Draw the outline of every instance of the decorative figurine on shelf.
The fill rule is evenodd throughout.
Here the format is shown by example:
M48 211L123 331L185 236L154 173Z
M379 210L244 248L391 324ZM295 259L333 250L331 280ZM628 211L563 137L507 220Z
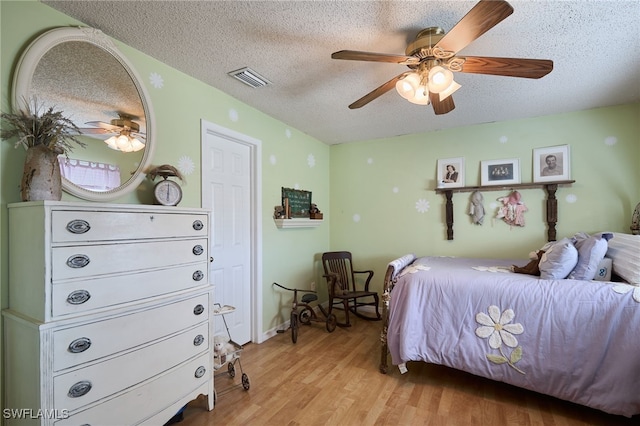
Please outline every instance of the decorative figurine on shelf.
M155 185L153 190L155 202L158 204L168 206L176 206L181 201L182 195L182 191L180 185L176 182L172 180L168 180L168 177L176 177L183 181L185 180L179 170L173 166L167 164L155 167L147 172L149 179L153 181L158 175L164 178Z
M478 191L474 191L471 195L470 200L470 204L469 215L471 215L473 223L478 225L482 225L484 220L485 210L483 204L484 199L482 194Z
M528 210L521 198L519 191L512 191L509 196L498 198L498 201L503 202L497 213L496 218L505 220L503 221L512 226L524 226L525 222L523 213Z
M635 235L639 235L640 233L640 203L638 203L632 215L632 223L630 229L632 234Z
M312 203L309 210L310 215L310 219L323 219L323 215L321 211L318 208L316 204Z
M286 218L286 214L284 206L278 205L274 207L274 219L284 219Z

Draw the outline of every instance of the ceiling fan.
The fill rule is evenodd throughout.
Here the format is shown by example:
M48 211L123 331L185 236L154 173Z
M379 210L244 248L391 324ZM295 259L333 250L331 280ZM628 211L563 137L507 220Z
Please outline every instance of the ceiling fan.
M411 102L423 105L432 104L436 115L445 114L453 110L455 105L451 94L462 87L453 80L453 72L496 75L537 79L546 75L554 69L552 60L467 56L457 56L458 52L514 12L512 6L504 0L481 0L446 34L440 27L426 28L419 32L414 41L407 46L405 55L401 55L345 50L335 52L330 56L335 59L393 63L405 65L411 69L398 75L351 104L348 108L353 109L362 107L395 87L399 94Z
M99 121L92 121L84 123L95 127L83 128L80 129L81 133L88 136L92 135L106 135L111 134L112 136L104 141L111 149L127 152L133 152L141 150L145 147L145 133L139 133L140 125L131 119L133 118L123 113L118 113L119 118L110 120L110 123Z

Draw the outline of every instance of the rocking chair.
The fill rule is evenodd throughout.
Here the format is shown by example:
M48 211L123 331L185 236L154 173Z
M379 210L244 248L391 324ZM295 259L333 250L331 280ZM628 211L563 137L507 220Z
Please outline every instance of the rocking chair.
M372 270L354 270L353 266L351 253L346 251L340 251L336 252L327 252L322 254L322 262L328 286L329 304L327 315L331 315L334 304L342 304L345 312L345 322L336 324L343 327L347 327L351 326L349 315L350 312L361 318L368 320L380 320L381 316L379 312L379 297L377 293L373 291L369 291L369 285L374 273ZM355 274L366 274L364 286L364 290L358 290L356 284ZM358 311L358 309L367 306L371 306L375 308L375 317L367 316Z

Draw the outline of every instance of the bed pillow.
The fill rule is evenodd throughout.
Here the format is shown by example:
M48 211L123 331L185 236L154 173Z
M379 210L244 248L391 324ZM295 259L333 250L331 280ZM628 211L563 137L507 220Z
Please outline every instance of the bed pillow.
M578 251L578 262L573 270L567 278L579 280L593 280L596 275L600 261L604 258L608 248L608 240L612 238L612 233L602 233L594 236L590 236L581 232L573 237L576 239L575 246Z
M550 246L547 251L543 254L539 263L540 275L542 279L562 279L566 278L576 265L578 261L578 252L571 239L567 238L563 238Z
M607 257L611 258L613 262L613 273L633 285L640 286L640 235L627 234L614 232L613 237L609 242Z
M597 268L596 275L593 280L600 281L611 281L612 265L613 264L612 259L606 257L600 261Z

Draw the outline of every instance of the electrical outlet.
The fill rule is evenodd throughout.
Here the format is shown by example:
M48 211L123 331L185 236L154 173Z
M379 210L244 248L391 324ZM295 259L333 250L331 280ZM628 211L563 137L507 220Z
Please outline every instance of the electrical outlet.
M311 282L310 287L310 288L312 291L316 291L316 284L315 282Z

